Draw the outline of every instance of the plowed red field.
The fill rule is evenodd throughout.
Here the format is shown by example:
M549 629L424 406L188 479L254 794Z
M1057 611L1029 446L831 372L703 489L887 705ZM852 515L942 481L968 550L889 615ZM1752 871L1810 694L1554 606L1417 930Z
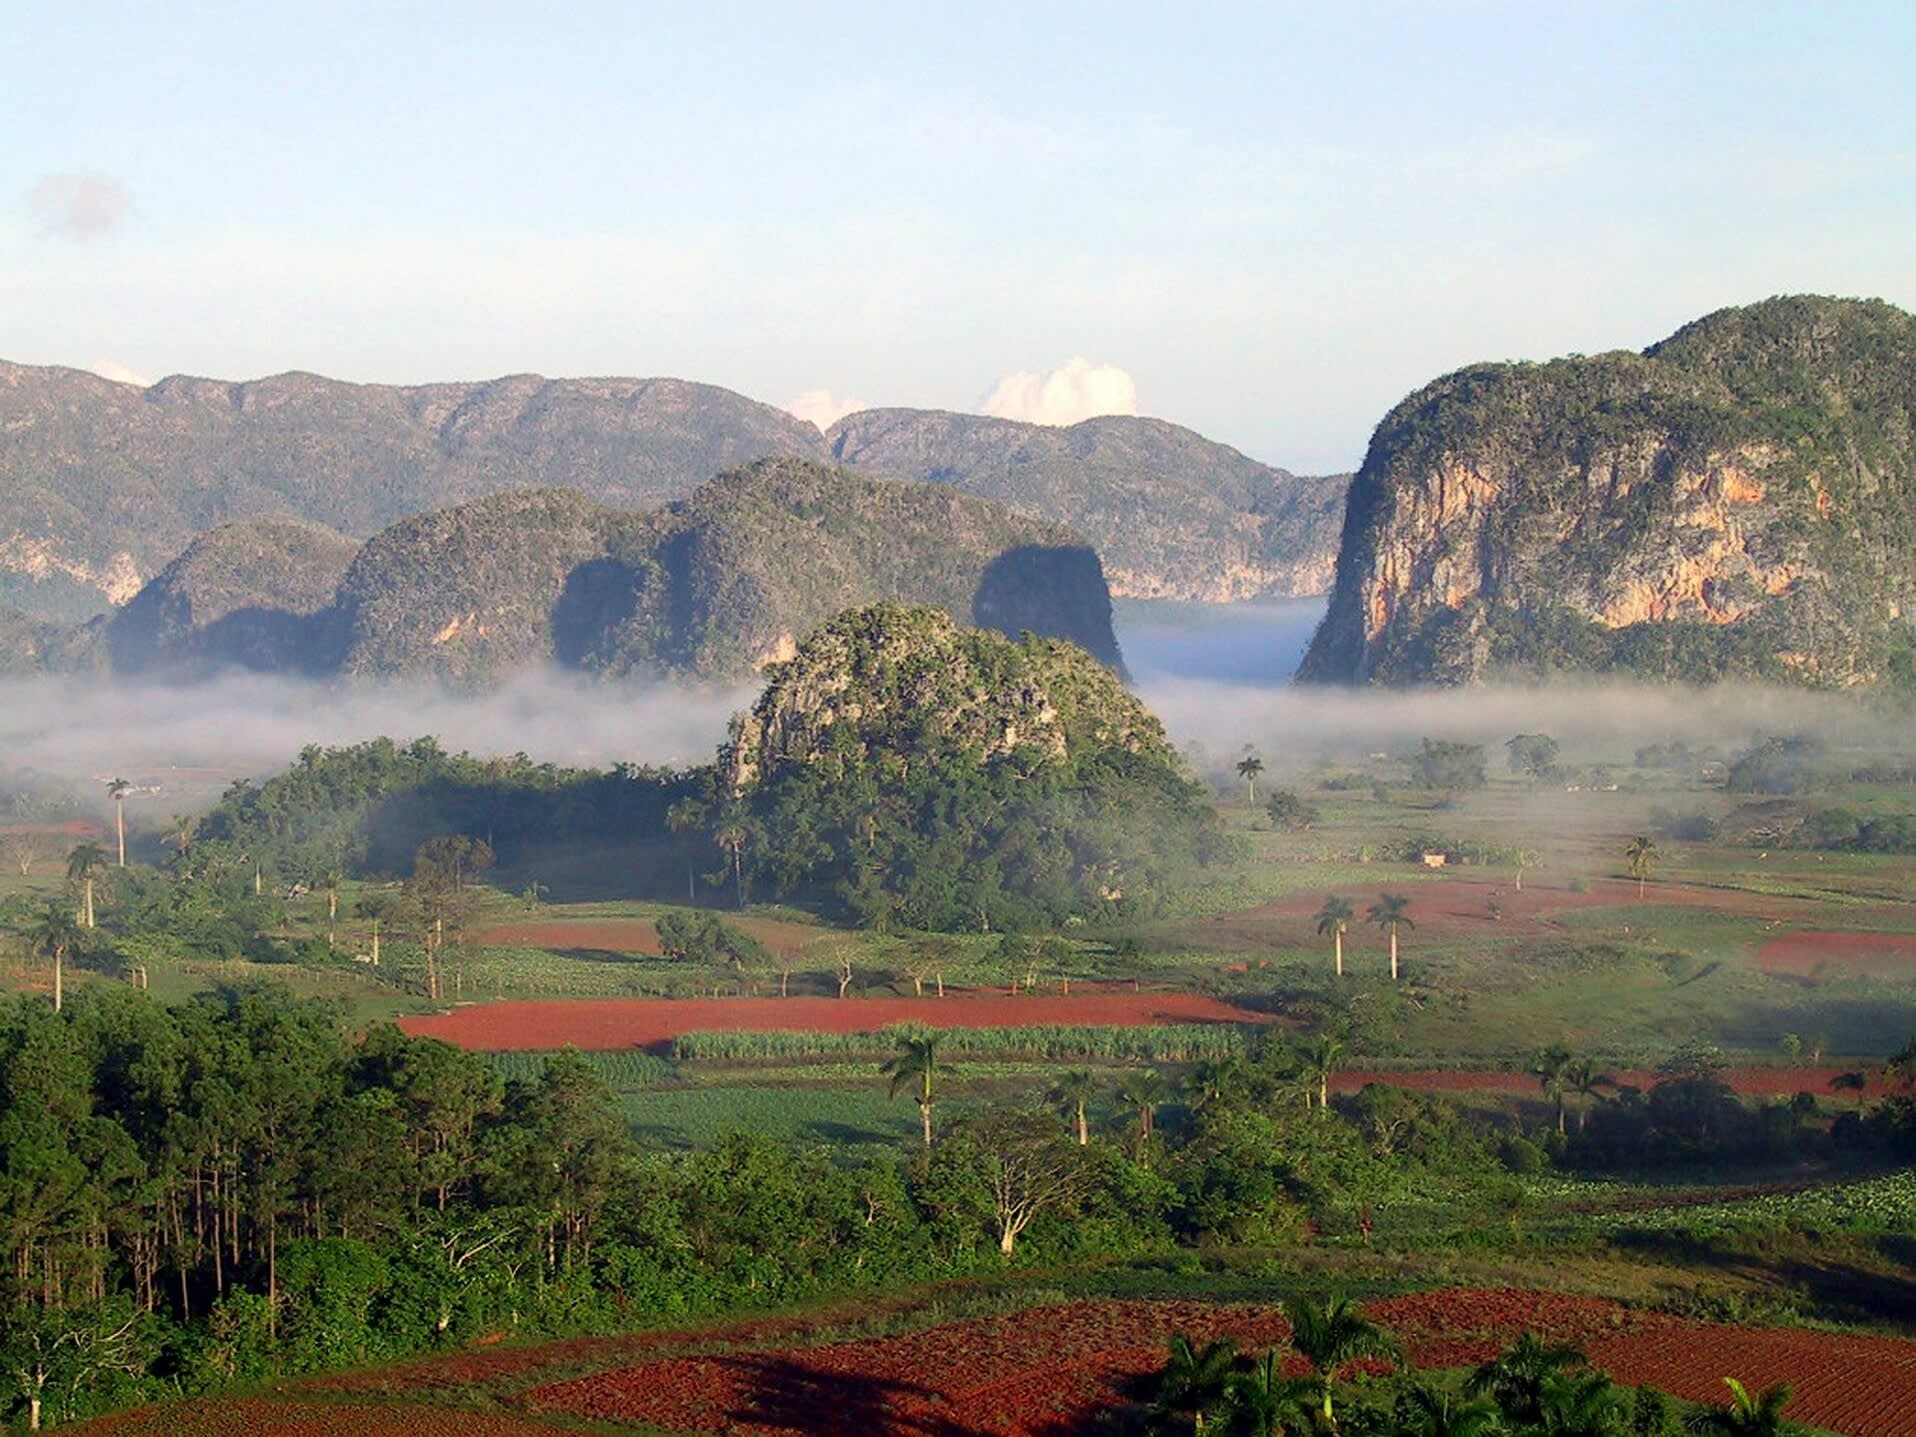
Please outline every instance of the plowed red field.
M1916 935L1871 933L1797 932L1769 939L1758 949L1757 962L1765 971L1803 977L1829 976L1838 977L1866 975L1890 977L1916 977Z
M780 1434L881 1430L1047 1437L1120 1400L1127 1379L1157 1368L1170 1333L1182 1330L1202 1339L1227 1333L1254 1351L1286 1337L1284 1320L1269 1309L1183 1303L1087 1302L1042 1308L880 1340L668 1357L536 1387L522 1397L529 1410L680 1429ZM1906 1437L1916 1430L1916 1341L1786 1330L1732 1328L1632 1310L1598 1299L1530 1292L1449 1290L1375 1302L1368 1313L1397 1333L1418 1367L1455 1367L1483 1362L1525 1329L1581 1344L1596 1364L1627 1384L1651 1382L1693 1400L1723 1401L1726 1374L1761 1387L1786 1380L1798 1389L1788 1416L1858 1437Z
M476 1005L447 1013L401 1018L398 1025L410 1034L440 1038L466 1048L486 1051L551 1050L569 1045L584 1049L609 1050L658 1044L692 1031L769 1031L874 1032L894 1024L917 1022L940 1028L982 1028L1024 1026L1138 1026L1202 1022L1250 1023L1268 1021L1263 1017L1201 994L1106 991L1083 994L955 994L946 998L774 998L511 1001Z

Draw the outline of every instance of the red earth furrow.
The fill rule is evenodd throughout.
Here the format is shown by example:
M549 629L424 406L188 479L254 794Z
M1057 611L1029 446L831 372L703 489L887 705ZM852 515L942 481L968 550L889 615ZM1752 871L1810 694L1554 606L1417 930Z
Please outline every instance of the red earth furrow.
M904 1023L967 1029L1036 1026L1093 1026L1132 1027L1206 1022L1244 1024L1269 1021L1267 1017L1200 994L1103 990L1081 994L955 994L946 998L773 998L508 1001L473 1005L444 1013L402 1017L398 1025L409 1034L443 1039L469 1049L492 1051L539 1051L571 1046L596 1051L658 1045L690 1032L709 1031L865 1033Z

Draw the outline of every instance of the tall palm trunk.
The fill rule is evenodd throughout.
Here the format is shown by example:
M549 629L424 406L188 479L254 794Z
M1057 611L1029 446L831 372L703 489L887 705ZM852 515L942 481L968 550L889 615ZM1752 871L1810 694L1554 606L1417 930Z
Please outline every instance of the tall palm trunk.
M1392 924L1389 931L1390 941L1390 971L1392 980L1396 981L1399 976L1399 963L1398 930L1396 925Z
M56 1013L61 1011L63 1006L63 963L64 947L56 945L53 951L54 966L53 977L53 1006Z
M1343 933L1341 928L1334 933L1335 957L1335 974L1340 977L1344 975Z
M1088 1145L1088 1129L1086 1107L1083 1101L1079 1101L1076 1106L1076 1123L1078 1143L1081 1147Z
M124 798L116 798L116 830L118 866L122 868L126 867L126 855L124 817Z

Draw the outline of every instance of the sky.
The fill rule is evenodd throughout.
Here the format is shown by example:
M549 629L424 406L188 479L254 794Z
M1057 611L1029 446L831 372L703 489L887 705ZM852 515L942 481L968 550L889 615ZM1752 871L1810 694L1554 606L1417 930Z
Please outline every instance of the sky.
M1871 295L1916 309L1916 4L1358 3L1224 5L572 4L101 4L0 3L0 358L151 380L176 371L238 380L297 368L363 382L410 383L516 373L670 375L716 383L823 421L849 405L978 409L1058 423L1105 411L1156 414L1301 473L1353 468L1387 408L1433 377L1468 362L1642 347L1704 312L1785 292Z

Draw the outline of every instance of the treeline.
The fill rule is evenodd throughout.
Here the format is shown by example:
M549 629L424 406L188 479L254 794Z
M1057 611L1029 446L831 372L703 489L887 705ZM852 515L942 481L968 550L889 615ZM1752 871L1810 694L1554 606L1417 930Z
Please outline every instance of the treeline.
M306 747L289 770L259 784L235 783L208 817L172 837L187 872L222 867L264 870L280 882L316 885L331 871L358 876L405 875L422 843L442 835L462 835L487 844L504 864L521 865L552 849L649 841L671 846L666 813L699 783L697 775L631 766L596 771L533 762L522 754L499 759L448 753L431 737L401 744L384 737L341 748Z
M57 1421L150 1395L197 1391L453 1346L487 1333L629 1329L649 1322L988 1270L1167 1251L1180 1242L1274 1240L1382 1195L1497 1180L1498 1166L1482 1140L1436 1103L1395 1092L1356 1104L1349 1115L1305 1108L1283 1047L1204 1066L1183 1101L1149 1071L1127 1083L1122 1124L1111 1137L1074 1130L1070 1091L937 1128L936 1143L912 1155L857 1155L736 1135L709 1153L668 1153L640 1148L591 1064L566 1054L509 1081L484 1059L383 1026L352 1042L330 1009L261 990L229 991L170 1008L127 990L85 990L57 1014L35 997L0 1006L0 1379L13 1412Z

